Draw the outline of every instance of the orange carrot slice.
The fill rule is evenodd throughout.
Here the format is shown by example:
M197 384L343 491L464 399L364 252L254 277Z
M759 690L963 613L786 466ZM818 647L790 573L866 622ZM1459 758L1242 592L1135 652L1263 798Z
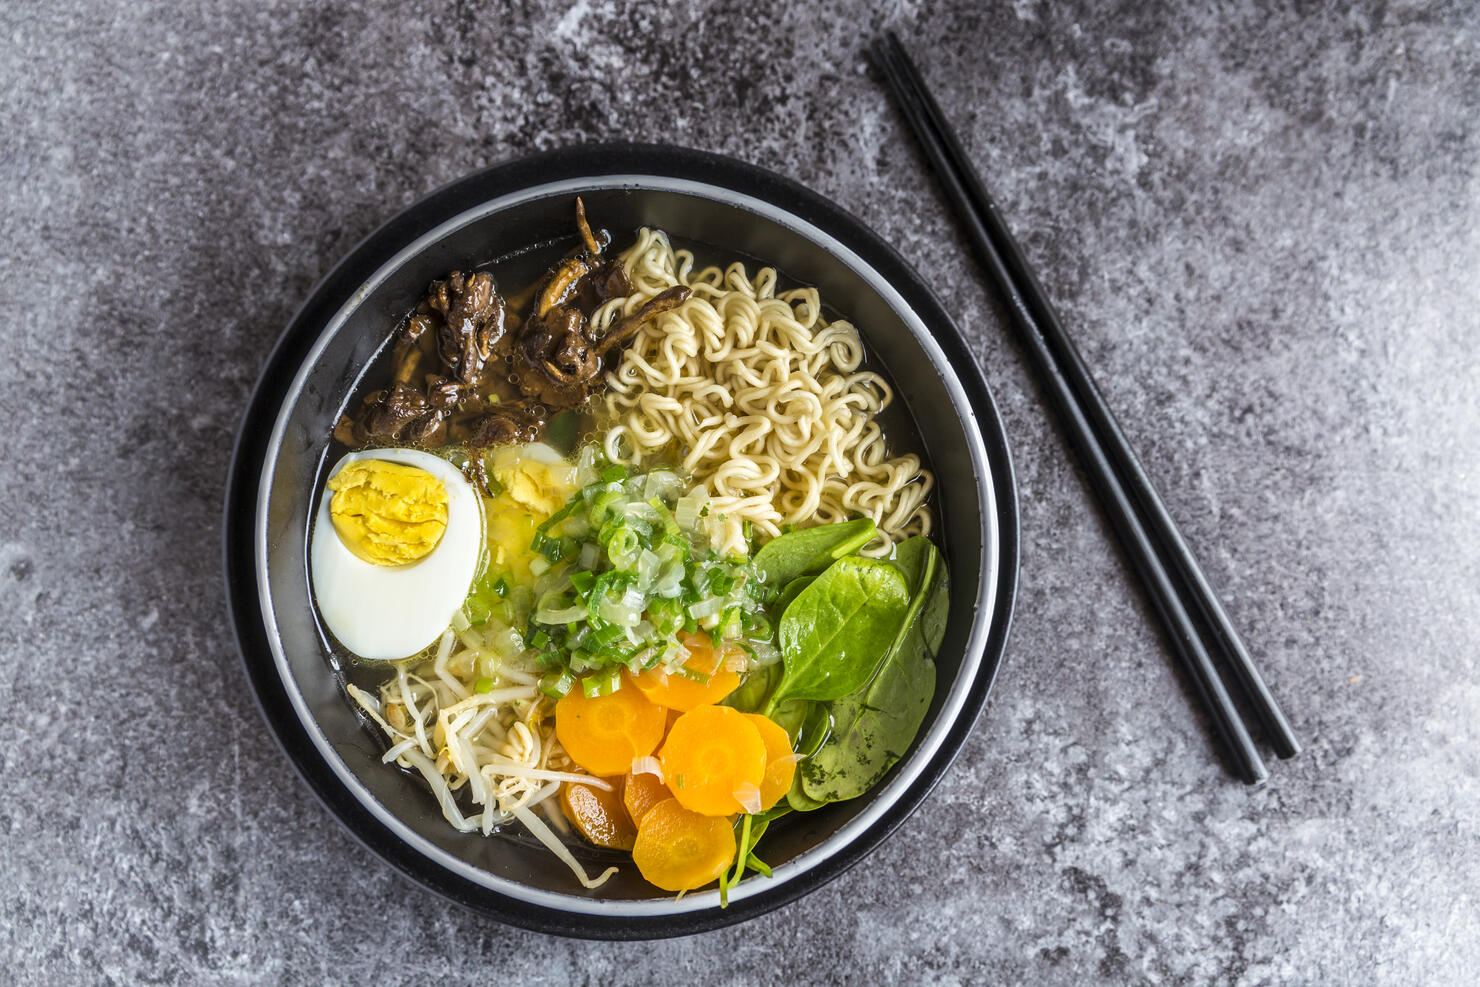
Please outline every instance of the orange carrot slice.
M686 809L708 816L727 816L746 810L736 793L748 786L757 789L764 777L767 763L766 746L757 727L746 715L726 706L701 706L683 714L672 726L659 754L665 781L675 797Z
M744 714L756 726L765 746L767 762L763 779L759 786L762 811L771 808L791 789L795 768L795 756L786 730L763 714Z
M640 825L642 819L648 810L661 801L672 798L672 794L665 784L652 774L634 774L629 772L624 780L622 794L622 802L633 824Z
M623 779L619 777L603 779L613 785L613 789L608 791L591 785L567 782L562 785L560 803L564 815L588 841L596 845L621 850L629 850L633 847L636 835L636 827L628 816L623 803L621 787Z
M702 705L715 704L739 687L740 675L724 666L726 660L735 649L731 646L719 648L712 647L708 638L695 635L684 640L691 653L684 666L705 681L688 678L683 673L665 672L660 669L649 669L629 678L654 704L686 712Z
M599 776L622 775L629 769L633 758L651 755L663 738L666 714L662 708L654 705L635 689L621 688L607 695L588 699L578 684L556 703L556 735L568 755L587 772Z
M643 877L664 891L677 892L700 888L717 879L726 869L735 856L737 844L732 824L727 819L699 814L684 808L675 797L656 804L643 815L632 851L634 861Z

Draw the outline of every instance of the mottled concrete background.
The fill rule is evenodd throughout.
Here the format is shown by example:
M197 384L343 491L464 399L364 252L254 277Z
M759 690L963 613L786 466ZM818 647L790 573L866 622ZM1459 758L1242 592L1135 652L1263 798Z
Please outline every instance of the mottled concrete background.
M19 983L900 982L1467 983L1480 967L1480 497L1480 129L1480 15L1458 4L1283 5L979 4L756 3L475 5L318 3L114 4L61 0L0 8L0 396L0 651L0 959ZM803 901L739 929L655 944L578 944L505 929L425 893L361 850L309 794L264 731L225 628L219 557L220 502L231 437L268 347L313 282L370 229L422 194L483 164L580 140L655 137L733 154L792 176L857 212L925 272L969 334L1002 406L1018 461L1025 536L1018 618L998 692L958 762L919 814L863 866ZM1123 420L1309 746L1254 791L1230 781L1040 399L883 93L861 67L859 48L885 24L902 31L1025 241Z

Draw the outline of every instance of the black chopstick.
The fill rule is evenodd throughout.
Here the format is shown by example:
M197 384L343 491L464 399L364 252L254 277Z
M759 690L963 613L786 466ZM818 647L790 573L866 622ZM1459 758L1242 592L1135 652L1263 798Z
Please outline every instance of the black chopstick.
M1277 756L1289 759L1302 749L1287 720L1195 558L1094 381L1089 370L1010 231L898 37L888 31L884 41L903 80L911 86L943 146L1008 273L1018 289L1118 473L1133 498L1163 560L1192 610L1199 616L1211 642L1238 679Z
M1299 749L1287 724L1161 502L1036 281L903 48L891 33L885 43L875 46L874 55L906 117L936 171L974 249L1006 301L1008 312L1085 468L1200 695L1245 780L1253 783L1267 778L1267 770L1213 666L1188 607L1202 615L1220 651L1241 657L1250 675L1239 675L1282 757Z

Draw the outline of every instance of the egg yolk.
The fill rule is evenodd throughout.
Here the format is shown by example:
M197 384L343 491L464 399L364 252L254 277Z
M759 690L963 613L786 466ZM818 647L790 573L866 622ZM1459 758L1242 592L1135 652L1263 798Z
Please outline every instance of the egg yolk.
M423 469L383 460L367 459L348 463L326 484L333 493L330 504L330 520L343 543L354 555L370 563L385 566L405 565L423 558L435 548L446 530L448 518L448 491L441 481Z
M495 464L491 474L497 494L488 503L486 513L486 529L490 563L497 571L506 572L518 583L533 578L528 565L537 555L529 548L538 524L562 507L572 492L572 485L546 464L530 460L506 459Z
M535 513L548 517L564 505L568 492L568 485L561 484L547 465L527 460L510 466L499 466L494 469L494 477L511 500Z

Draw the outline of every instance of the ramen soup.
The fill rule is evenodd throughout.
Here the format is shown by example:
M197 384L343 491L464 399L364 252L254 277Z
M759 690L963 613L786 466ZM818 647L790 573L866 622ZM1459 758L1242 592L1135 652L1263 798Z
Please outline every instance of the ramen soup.
M702 267L658 230L641 228L620 252L574 200L576 245L532 284L500 284L490 271L452 272L429 286L337 426L312 534L310 571L319 619L338 645L359 658L346 691L385 742L386 768L419 774L451 827L490 836L521 828L561 859L586 888L599 888L620 866L633 866L653 886L676 894L717 883L722 897L751 871L769 876L763 834L778 818L865 794L908 749L930 705L949 596L944 556L931 540L931 475L886 414L894 394L882 374L866 368L858 330L826 312L814 288L782 289L774 268ZM597 874L586 867L592 859L616 862Z

